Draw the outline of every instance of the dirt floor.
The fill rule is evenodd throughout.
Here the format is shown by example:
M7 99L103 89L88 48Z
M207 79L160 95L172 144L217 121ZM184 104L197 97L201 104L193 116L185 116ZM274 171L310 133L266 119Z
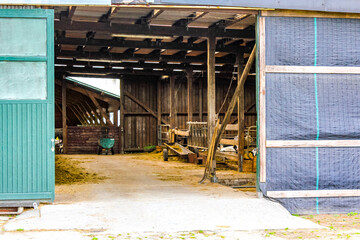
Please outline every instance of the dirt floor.
M0 239L157 239L350 239L360 239L360 216L356 213L329 215L291 216L279 205L257 197L254 189L241 190L210 183L198 184L205 169L201 166L193 165L174 158L164 163L161 153L156 154L135 154L108 156L86 155L70 155L61 157L61 162L69 166L61 166L66 175L70 173L71 178L57 184L55 204L41 205L41 218L38 211L28 210L16 218L6 216L0 218L1 231ZM255 177L255 173L240 173L230 170L218 170L219 179L248 179L250 183ZM83 178L78 182L78 176L92 176Z

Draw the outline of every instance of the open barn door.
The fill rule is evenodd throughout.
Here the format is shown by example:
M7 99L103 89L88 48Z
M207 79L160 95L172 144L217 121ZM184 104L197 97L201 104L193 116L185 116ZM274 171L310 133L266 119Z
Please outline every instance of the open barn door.
M54 197L54 73L54 49L53 45L54 33L53 27L54 19L52 10L28 9L2 9L0 13L0 199L2 207L7 205L2 201L52 201Z

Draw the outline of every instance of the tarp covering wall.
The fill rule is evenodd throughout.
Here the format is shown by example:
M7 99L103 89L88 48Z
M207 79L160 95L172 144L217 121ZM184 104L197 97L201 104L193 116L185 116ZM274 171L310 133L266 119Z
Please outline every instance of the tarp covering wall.
M360 140L360 75L354 74L319 74L281 73L266 73L266 140ZM354 19L301 18L267 17L265 26L266 44L266 65L289 66L329 66L360 67L360 20ZM262 191L266 196L268 191L325 190L360 189L360 147L341 147L331 148L310 147L306 148L266 148L266 182L260 185ZM278 199L290 212L304 214L360 211L360 197L332 197L330 198L288 198Z

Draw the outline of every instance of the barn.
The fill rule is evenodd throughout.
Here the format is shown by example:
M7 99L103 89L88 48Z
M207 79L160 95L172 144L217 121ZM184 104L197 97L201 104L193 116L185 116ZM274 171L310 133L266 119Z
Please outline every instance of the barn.
M162 145L169 130L179 139L186 137L189 147L204 150L216 149L218 144L237 145L239 150L229 158L236 160L239 172L244 171L245 155L249 149L246 138L256 138L256 167L258 196L272 199L281 203L292 213L331 213L359 211L360 181L358 174L360 155L360 112L358 95L360 75L360 47L357 42L360 23L360 12L351 1L301 2L285 1L222 1L204 0L197 4L187 0L162 0L134 2L121 0L94 0L84 4L80 1L31 1L24 5L21 0L9 2L0 0L0 141L1 171L0 194L1 205L13 204L28 205L35 201L54 201L54 176L55 128L61 131L64 153L97 153L97 140L105 132L115 139L114 153L138 152L149 146ZM120 83L120 96L77 82L76 77L106 78L117 79ZM211 180L216 182L216 158L208 157Z

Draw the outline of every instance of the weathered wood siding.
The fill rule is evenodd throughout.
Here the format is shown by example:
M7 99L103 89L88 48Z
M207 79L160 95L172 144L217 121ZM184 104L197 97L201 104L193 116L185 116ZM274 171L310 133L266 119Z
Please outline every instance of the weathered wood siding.
M125 141L125 151L129 151L140 150L149 145L157 145L157 122L155 117L149 113L143 108L129 98L125 96L125 123L124 127ZM157 112L157 77L147 77L136 76L132 77L124 77L124 90L130 93L155 112ZM185 129L187 120L187 85L186 78L181 79L176 79L175 83L174 98L174 105L176 114L175 125L180 129ZM245 110L250 106L254 105L245 116L245 126L256 125L256 110L255 103L256 99L255 84L255 80L248 80L245 86ZM161 107L162 117L166 122L170 122L169 114L170 112L170 101L169 80L161 80ZM218 112L224 100L230 83L230 79L216 79L216 110ZM193 89L193 121L200 121L199 114L200 107L199 84L200 79L194 76ZM202 95L203 121L206 121L207 113L207 98L206 87L207 89L206 79L201 79L203 88ZM220 119L224 116L236 86L236 82L234 80L225 104L220 115ZM234 122L237 118L237 110L235 110L231 119Z

